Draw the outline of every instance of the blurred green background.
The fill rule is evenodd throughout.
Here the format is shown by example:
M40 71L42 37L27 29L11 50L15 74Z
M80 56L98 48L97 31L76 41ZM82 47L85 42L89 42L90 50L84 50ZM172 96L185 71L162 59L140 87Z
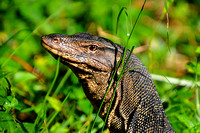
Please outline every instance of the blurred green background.
M126 45L127 36L130 32L142 7L144 1L132 0L111 0L107 1L103 0L81 0L1 0L0 3L0 101L0 131L20 132L24 132L23 125L28 132L33 131L31 127L37 127L36 132L77 132L88 132L96 114L86 97L75 75L65 66L60 64L58 77L52 91L47 98L47 93L55 76L56 66L56 60L40 46L40 36L52 33L68 34L72 34L80 32L88 32L92 34L102 36L122 45ZM160 81L160 79L154 78L156 86L171 124L176 132L200 132L200 117L199 88L198 84L200 72L199 60L200 58L200 0L183 0L179 1L171 0L155 0L147 2L131 37L129 49L135 45L135 53L142 61L151 73L164 77L172 77L178 80L189 80L193 86L184 86L174 80L166 82ZM92 132L97 132L101 131L103 122L99 117ZM116 34L117 17L120 11L124 6L128 15L123 12L119 20L118 34ZM44 107L44 101L46 95L47 102ZM167 11L169 16L169 23L166 16ZM41 108L45 110L46 113L41 113ZM56 116L52 117L55 112L57 112ZM11 127L16 129L12 131ZM167 35L169 32L169 40ZM167 24L170 24L168 29Z

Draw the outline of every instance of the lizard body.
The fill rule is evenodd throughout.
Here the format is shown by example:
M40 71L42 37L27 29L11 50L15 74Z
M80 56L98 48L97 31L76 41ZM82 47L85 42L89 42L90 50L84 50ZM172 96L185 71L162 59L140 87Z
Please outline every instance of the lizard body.
M59 56L61 57L61 62L71 68L78 78L80 82L87 97L90 101L96 110L98 110L108 87L111 81L112 77L117 65L121 58L125 48L107 39L100 37L94 36L88 33L78 33L73 35L52 34L43 36L41 42L43 47L49 52L56 58ZM174 131L169 122L165 113L159 96L152 79L148 71L144 66L142 62L132 53L125 70L126 74L121 79L117 87L116 92L111 108L106 125L111 132L174 132ZM113 80L106 96L103 102L103 108L102 106L99 116L104 120L108 111L116 83L119 77L120 70L121 66L117 69L117 73ZM127 50L125 57L125 61L126 61L131 51Z

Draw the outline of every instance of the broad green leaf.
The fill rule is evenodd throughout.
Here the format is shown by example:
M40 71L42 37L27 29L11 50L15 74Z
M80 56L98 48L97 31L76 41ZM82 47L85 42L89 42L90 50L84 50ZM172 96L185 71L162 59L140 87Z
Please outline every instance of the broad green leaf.
M80 101L79 99L78 104L83 111L84 113L89 114L90 114L91 110L91 103L88 101L90 100L84 99L81 100Z
M79 84L79 81L75 74L73 73L71 76L71 80L73 83L74 84Z
M7 89L3 87L0 85L0 106L2 106L6 100L7 94Z
M176 115L176 116L180 121L181 122L187 127L190 128L194 127L195 124L193 122L191 118L185 115L179 114Z
M198 64L197 68L196 66L196 62L191 62L187 64L186 67L188 71L189 72L193 74L198 73L196 74L200 75L200 64Z
M0 67L0 79L6 76L7 74L8 76L8 72L4 71L1 70L1 64Z
M196 51L195 52L199 54L200 54L200 47L197 47Z
M17 72L14 76L15 81L18 82L26 82L27 81L36 79L36 77L32 74L28 72L24 71L20 71L22 72Z
M59 133L65 133L69 132L69 129L66 127L62 127L64 126L57 122L51 127L50 131L53 133L58 133L59 130Z
M13 132L15 130L16 126L16 124L13 118L10 114L6 113L7 112L0 111L0 126L1 128L6 129L10 132Z
M16 130L15 128L15 133L31 133L31 131L34 131L33 127L33 123L28 123L22 122L24 123L18 123Z
M62 105L61 101L60 101L57 99L53 97L50 97L50 95L47 99L47 100L56 111L61 111L62 107Z
M5 104L2 106L7 109L5 110L11 110L13 108L20 110L21 110L22 106L19 104L17 99L11 96L8 96L5 101Z

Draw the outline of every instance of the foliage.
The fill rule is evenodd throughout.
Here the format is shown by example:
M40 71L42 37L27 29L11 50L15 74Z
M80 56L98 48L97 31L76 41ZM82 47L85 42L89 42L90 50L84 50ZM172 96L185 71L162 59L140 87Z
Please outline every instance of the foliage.
M98 0L88 1L84 0L80 1L66 0L26 0L5 0L0 2L0 104L0 131L5 132L89 132L96 114L85 95L77 78L71 71L62 64L58 67L57 61L40 46L40 36L51 33L72 34L79 32L88 32L105 37L123 45L125 45L133 27L144 1L128 0L114 0L106 1ZM131 37L129 41L128 49L135 47L135 52L152 74L153 72L159 75L175 77L179 79L187 79L195 84L191 87L176 85L171 82L166 83L154 80L169 120L176 132L200 132L200 120L199 87L198 83L200 72L200 47L198 46L200 41L200 26L199 10L200 2L197 0L190 1L184 0L180 1L166 0L156 0L154 1L147 1ZM100 132L104 122L98 117L92 132ZM122 8L126 7L121 13L118 20L119 13ZM169 16L169 23L167 17L167 12ZM53 74L57 71L57 76ZM170 27L167 29L168 23Z

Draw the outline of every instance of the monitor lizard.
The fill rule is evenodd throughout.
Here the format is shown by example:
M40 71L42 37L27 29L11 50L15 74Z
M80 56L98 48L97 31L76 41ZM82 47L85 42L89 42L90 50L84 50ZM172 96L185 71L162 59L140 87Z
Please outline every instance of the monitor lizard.
M108 110L112 97L115 87L117 88L111 108L106 122L106 126L108 127L111 132L168 132L175 132L170 124L166 115L157 91L155 87L154 83L148 71L141 61L140 61L136 55L127 50L125 57L125 62L128 58L129 54L131 55L126 66L125 70L126 74L121 78L118 85L116 87L116 83L119 77L121 65L118 69L116 75L113 80L111 80L114 72L117 68L117 64L119 63L125 49L124 47L109 40L105 38L94 36L88 33L79 33L72 35L54 34L46 35L42 36L41 43L43 47L57 59L59 55L61 58L61 62L66 65L75 73L79 80L87 97L95 109L98 110L111 81L111 86L108 91L107 95L106 95L99 115L104 121Z

